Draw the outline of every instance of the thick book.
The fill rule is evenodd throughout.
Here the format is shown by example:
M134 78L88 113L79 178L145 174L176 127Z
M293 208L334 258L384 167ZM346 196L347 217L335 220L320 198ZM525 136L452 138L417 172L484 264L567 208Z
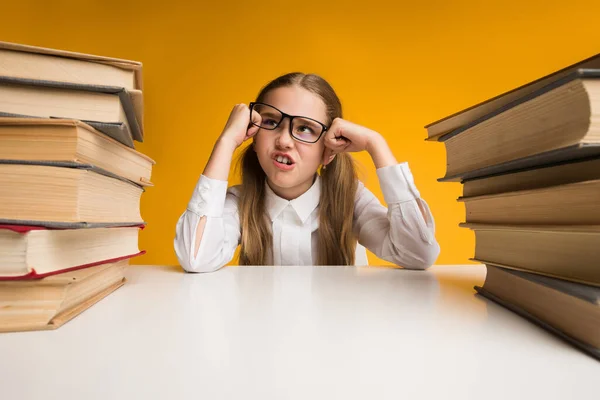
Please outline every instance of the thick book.
M57 85L79 85L103 87L118 87L123 89L130 97L138 122L143 130L143 89L142 62L74 52L6 42L0 42L0 76L7 78L39 83L37 84L49 83Z
M443 142L446 147L447 159L446 175L439 181L460 181L538 165L600 155L600 70L580 70L531 95L531 98L524 99L505 110L493 112L484 119L475 123L464 126L448 135L448 139Z
M51 165L77 165L91 169L95 167L131 181L142 186L151 186L151 174L154 161L145 155L106 136L90 126L77 120L34 118L0 118L0 162L6 161L23 162Z
M22 225L0 225L0 280L40 279L47 276L130 258L143 254L138 247L138 232L144 225L135 226L80 229L50 229L45 227Z
M444 118L426 125L428 140L439 140L444 138L444 135L448 134L466 125L471 124L491 113L497 110L502 110L511 106L512 103L518 102L540 89L548 86L579 69L600 69L600 53L588 58L549 74L533 81L467 108Z
M40 280L10 281L0 281L0 303L4 306L0 307L0 332L28 331L37 330L49 330L58 328L98 302L120 287L125 283L125 271L128 264L127 259L113 263L110 263L51 276Z
M543 167L565 162L584 160L600 156L600 144L596 143L580 143L564 147L501 163L469 171L453 176L448 176L437 180L440 182L466 182L470 180L494 176L502 174Z
M600 258L600 225L574 226L499 226L479 224L463 224L459 226L472 229L475 234L475 253L472 260L501 266L590 285L600 286L600 269L598 265Z
M466 212L466 222L471 223L513 225L596 225L600 224L600 180L590 180L553 186L538 189L524 190L471 197L461 197L457 200L464 203Z
M144 223L140 213L140 201L143 188L130 182L109 177L87 169L33 165L8 164L0 164L0 223L21 225L23 220L28 221L28 225L43 225L48 222L60 224L97 223L136 225Z
M143 90L142 62L75 52L6 42L0 42L0 76L28 79L34 80L122 87L129 90Z
M134 147L133 140L143 142L143 132L130 95L125 89L117 87L108 87L19 80L0 76L0 116L9 117L48 118L76 119L85 122L114 139L130 147Z
M527 273L500 268L490 265L486 265L487 271L485 282L482 287L475 286L475 290L481 295L524 317L532 322L554 334L599 360L600 356L600 288Z
M463 197L470 197L531 189L538 189L563 184L579 182L589 180L600 179L600 157L594 157L581 160L571 160L538 167L532 167L508 173L498 174L491 176L482 178L467 180L463 182Z

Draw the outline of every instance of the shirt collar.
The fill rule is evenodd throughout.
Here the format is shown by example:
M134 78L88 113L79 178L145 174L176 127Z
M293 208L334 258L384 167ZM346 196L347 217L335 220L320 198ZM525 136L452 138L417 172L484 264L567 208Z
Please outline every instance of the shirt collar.
M265 180L266 192L266 205L271 221L274 221L285 208L290 204L302 222L304 224L313 211L318 206L320 198L321 186L320 177L317 175L313 185L303 194L297 198L289 201L275 194L266 181Z

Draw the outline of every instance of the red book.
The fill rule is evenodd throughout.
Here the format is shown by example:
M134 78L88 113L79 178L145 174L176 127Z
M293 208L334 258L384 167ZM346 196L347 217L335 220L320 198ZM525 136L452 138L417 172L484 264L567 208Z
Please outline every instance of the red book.
M144 228L142 224L133 226L123 226L101 227L78 229L58 229L39 226L19 225L0 225L0 280L12 280L35 279L66 272L134 257L146 253L138 248L138 235L140 230Z

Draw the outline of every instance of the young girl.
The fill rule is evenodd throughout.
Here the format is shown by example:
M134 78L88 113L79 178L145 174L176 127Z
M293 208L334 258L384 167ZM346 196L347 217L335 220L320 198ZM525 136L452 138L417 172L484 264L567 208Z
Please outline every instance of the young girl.
M426 202L420 197L407 163L398 163L384 139L379 133L343 119L341 103L331 86L323 78L313 74L291 73L274 80L261 90L255 103L235 105L216 144L185 211L178 220L174 245L177 256L183 268L190 272L212 272L225 265L232 259L237 246L241 245L239 261L240 265L368 265L365 247L381 258L406 268L425 269L434 263L439 253L439 246L434 236L434 221ZM350 153L364 150L369 153L374 163L387 208L358 180ZM233 152L249 138L252 143L242 153L242 185L227 188L228 176Z

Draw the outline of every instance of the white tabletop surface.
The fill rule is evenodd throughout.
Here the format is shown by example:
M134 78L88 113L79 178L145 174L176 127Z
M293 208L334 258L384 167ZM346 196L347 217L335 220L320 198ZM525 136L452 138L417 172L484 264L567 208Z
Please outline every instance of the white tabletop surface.
M473 284L482 284L486 273L483 266L436 266L425 272L375 267L229 267L212 274L185 274L175 267L133 266L127 270L127 284L56 331L0 334L0 399L262 399L472 399L548 399L597 398L600 379L600 363L520 317L474 294Z

